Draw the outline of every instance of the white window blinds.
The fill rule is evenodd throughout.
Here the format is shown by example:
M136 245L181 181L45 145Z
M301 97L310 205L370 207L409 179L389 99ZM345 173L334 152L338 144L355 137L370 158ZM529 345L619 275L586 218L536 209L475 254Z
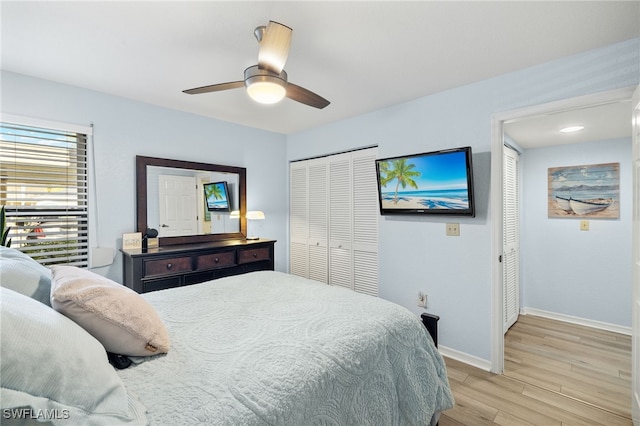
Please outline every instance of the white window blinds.
M88 207L87 134L79 133L76 129L64 130L30 126L4 121L0 123L0 204L5 206L11 246L27 254L43 265L48 265L64 263L84 267L88 266Z

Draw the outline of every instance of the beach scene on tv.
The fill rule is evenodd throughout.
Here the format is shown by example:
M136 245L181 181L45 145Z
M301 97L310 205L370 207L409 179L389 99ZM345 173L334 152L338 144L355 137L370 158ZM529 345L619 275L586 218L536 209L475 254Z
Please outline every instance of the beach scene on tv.
M210 183L204 185L205 199L206 199L207 207L211 212L211 210L222 211L229 211L229 201L227 191L227 187L225 182L220 182L218 183Z
M386 160L378 162L378 169L381 198L382 209L454 209L469 209L469 196L467 186L467 177L466 158L464 152L452 152L435 155L412 156Z

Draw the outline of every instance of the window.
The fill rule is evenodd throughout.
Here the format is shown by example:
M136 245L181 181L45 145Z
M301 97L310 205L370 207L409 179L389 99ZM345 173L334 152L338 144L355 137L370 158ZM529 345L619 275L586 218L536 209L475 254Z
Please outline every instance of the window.
M84 267L88 266L89 229L88 220L87 137L91 129L65 125L47 126L52 123L39 123L22 120L8 120L5 115L0 123L0 204L5 206L11 246L27 254L43 265L50 265L63 263Z

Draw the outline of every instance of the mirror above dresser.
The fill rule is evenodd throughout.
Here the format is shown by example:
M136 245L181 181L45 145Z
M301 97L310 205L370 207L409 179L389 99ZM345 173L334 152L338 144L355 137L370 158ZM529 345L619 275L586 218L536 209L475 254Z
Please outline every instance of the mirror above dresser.
M246 168L239 167L142 156L136 156L137 231L146 234L148 228L157 229L161 245L187 244L232 239L245 239L247 230L246 213ZM207 209L203 187L207 183L224 183L227 189L229 205L227 209ZM180 213L186 213L192 220L188 221L180 220Z

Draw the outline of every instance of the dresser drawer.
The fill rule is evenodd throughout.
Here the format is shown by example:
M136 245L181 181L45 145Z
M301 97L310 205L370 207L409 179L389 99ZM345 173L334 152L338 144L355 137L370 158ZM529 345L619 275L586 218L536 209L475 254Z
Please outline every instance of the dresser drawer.
M257 249L241 250L238 251L238 263L241 264L260 261L266 260L270 260L270 248L255 248Z
M236 265L235 258L235 251L231 251L227 252L222 252L218 253L201 255L197 256L196 261L196 269L200 270L232 266Z
M142 282L143 287L141 292L147 292L161 290L176 287L181 285L181 276L174 276L165 278L155 279Z
M151 276L173 274L178 273L189 272L192 270L191 257L177 257L175 258L171 258L155 260L146 260L144 263L144 276L147 277Z

